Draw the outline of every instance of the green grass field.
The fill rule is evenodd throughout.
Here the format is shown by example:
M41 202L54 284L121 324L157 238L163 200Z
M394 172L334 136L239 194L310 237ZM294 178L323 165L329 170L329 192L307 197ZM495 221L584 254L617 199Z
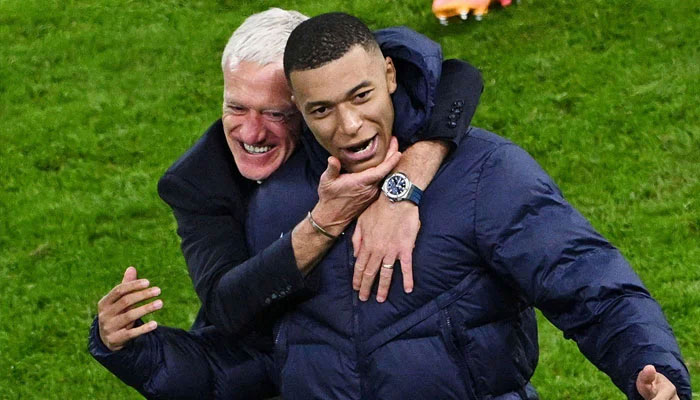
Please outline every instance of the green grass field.
M170 211L155 193L159 176L219 116L222 92L219 56L232 30L249 14L275 6L296 9L310 15L337 10L355 13L374 28L400 24L414 28L442 44L445 56L466 59L482 70L486 87L473 124L506 136L530 151L558 183L569 200L624 253L661 304L677 336L692 376L700 373L700 117L697 104L700 93L700 3L691 1L563 1L523 0L521 5L492 11L482 22L470 21L443 27L432 17L429 0L339 1L163 1L0 0L0 327L0 399L139 398L137 393L117 380L91 358L86 349L88 329L100 297L119 281L124 268L130 264L163 289L164 309L156 316L160 324L188 328L199 305L189 280ZM533 380L544 399L597 399L624 398L606 376L596 370L558 330L540 318L541 360Z

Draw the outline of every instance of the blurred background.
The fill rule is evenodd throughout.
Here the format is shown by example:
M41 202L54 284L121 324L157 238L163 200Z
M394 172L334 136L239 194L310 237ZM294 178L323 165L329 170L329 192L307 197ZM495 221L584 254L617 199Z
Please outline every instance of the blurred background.
M131 264L163 290L164 308L154 317L160 324L189 328L199 304L190 282L169 208L156 195L157 178L220 116L223 83L219 58L230 34L248 15L275 6L311 15L340 10L359 16L373 29L404 24L441 43L445 57L466 59L482 71L486 88L472 124L505 136L528 150L559 184L567 199L622 251L661 304L677 336L692 377L700 371L700 183L700 121L697 103L700 92L700 3L695 1L527 0L503 9L496 4L481 22L453 20L443 27L432 13L430 0L347 1L148 1L108 0L100 1L0 0L0 367L0 399L140 398L137 392L121 383L91 358L86 349L88 331L98 300L120 281L124 269ZM541 358L533 381L544 399L595 399L624 397L607 378L582 357L575 346L539 314Z

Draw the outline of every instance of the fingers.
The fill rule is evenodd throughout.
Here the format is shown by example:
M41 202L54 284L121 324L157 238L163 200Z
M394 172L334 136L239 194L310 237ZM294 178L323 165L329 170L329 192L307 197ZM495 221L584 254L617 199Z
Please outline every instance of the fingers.
M133 309L135 305L159 295L162 291L157 287L149 288L150 282L145 279L136 279L137 275L134 267L128 267L124 274L122 282L114 288L98 302L99 335L103 343L112 351L119 350L130 340L156 328L157 324L153 321L139 327L133 328L135 321L150 313L162 308L163 304L162 300L157 300Z
M328 162L327 167L320 179L323 182L331 181L339 177L341 167L340 162L336 157L330 156L327 161Z
M393 155L387 158L378 165L361 172L357 173L361 175L365 184L374 184L380 181L394 169L400 160L401 156L401 152L395 152Z
M103 343L112 351L120 350L129 341L137 337L154 330L157 328L157 321L151 321L149 322L137 327L129 329L122 329L106 335L102 339Z
M161 291L158 287L149 288L131 293L122 297L112 305L113 311L115 313L119 313L123 311L128 310L133 306L145 300L147 300L160 295Z
M98 309L103 308L114 303L124 296L134 291L143 289L149 286L150 282L146 279L139 279L137 280L129 281L116 286L105 296L98 302ZM126 272L125 277L126 279Z
M101 308L98 317L101 327L106 331L112 331L123 328L128 325L147 314L162 308L163 303L162 300L157 300L137 308L131 308L136 304L154 297L160 295L160 288L154 287L131 293L122 297L117 301Z
M369 259L366 265L362 274L359 292L359 298L361 301L365 301L369 299L369 295L381 262L383 259L375 254L372 254Z
M395 137L392 137L387 153L383 161L378 165L358 173L357 174L363 178L364 184L368 185L377 183L392 171L396 166L400 160L401 154L398 150L398 143Z
M354 290L358 291L360 290L363 277L369 258L369 252L365 250L360 250L355 263L352 284Z
M385 301L387 297L393 273L393 266L395 262L395 257L385 257L382 262L382 264L379 269L379 279L377 295L377 302L381 303Z
M653 365L646 365L639 373L636 382L636 388L640 395L646 400L675 400L679 399L675 385L665 376L662 374L657 372Z
M115 317L105 324L105 329L107 330L114 331L128 326L139 319L149 314L162 308L163 304L162 300L159 299L154 301L130 310Z
M98 311L101 312L112 305L124 296L136 290L143 289L149 285L149 281L145 279L140 280L132 281L120 284L116 286L101 299L98 303Z
M396 153L398 152L398 141L396 137L394 136L393 135L390 141L389 147L385 156L385 160L391 157Z
M353 257L357 258L357 256L361 248L362 237L362 233L361 224L362 221L361 216L359 220L358 218L358 222L356 225L355 230L352 237L353 253Z
M654 365L646 365L638 375L636 382L636 386L639 393L644 399L649 400L654 398L657 393L657 390L655 382L656 378L656 371Z
M413 269L412 264L412 253L410 250L405 252L400 255L400 260L401 268L403 279L403 284L405 293L411 293L413 290L413 277L412 273Z
M137 273L136 269L132 266L129 266L125 271L123 276L122 283L133 281L137 279Z

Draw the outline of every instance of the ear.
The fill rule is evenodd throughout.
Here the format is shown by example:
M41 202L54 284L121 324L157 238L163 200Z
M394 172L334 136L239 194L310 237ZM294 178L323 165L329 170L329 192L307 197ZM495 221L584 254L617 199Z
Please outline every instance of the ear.
M390 94L394 93L397 87L396 74L396 70L393 63L392 59L389 57L385 57L385 68L387 83L388 90Z

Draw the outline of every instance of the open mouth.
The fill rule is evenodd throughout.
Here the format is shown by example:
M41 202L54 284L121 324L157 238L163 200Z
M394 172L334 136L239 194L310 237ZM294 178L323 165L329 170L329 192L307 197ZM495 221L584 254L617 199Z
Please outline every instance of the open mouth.
M376 139L376 134L375 136L355 146L349 147L345 149L348 151L354 153L357 155L361 155L366 152L370 150L375 139Z
M256 146L245 143L242 143L242 146L247 153L252 154L263 154L268 152L274 148L274 146Z
M374 157L377 151L378 145L378 135L375 134L373 137L365 141L341 149L342 162L353 164L364 162Z

